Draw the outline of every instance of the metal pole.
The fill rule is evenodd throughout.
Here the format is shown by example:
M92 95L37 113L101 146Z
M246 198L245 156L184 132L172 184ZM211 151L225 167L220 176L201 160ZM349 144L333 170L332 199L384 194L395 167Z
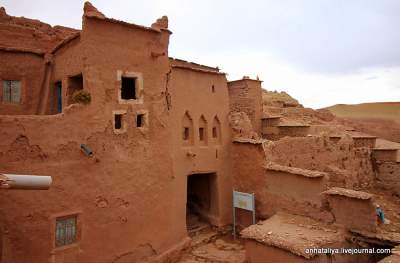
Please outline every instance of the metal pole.
M253 224L255 224L255 195L256 194L252 193L253 205Z
M236 237L236 224L235 209L235 192L233 189L232 196L232 200L233 204L232 202L233 210L233 236L235 240Z

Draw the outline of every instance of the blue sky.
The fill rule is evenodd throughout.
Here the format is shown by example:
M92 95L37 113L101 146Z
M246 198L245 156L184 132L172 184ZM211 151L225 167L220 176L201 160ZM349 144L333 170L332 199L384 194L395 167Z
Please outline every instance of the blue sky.
M318 108L340 103L356 103L380 101L400 101L400 0L314 0L214 1L210 0L194 1L172 0L122 1L95 0L91 3L107 16L138 24L149 25L164 14L169 17L169 28L173 32L170 43L170 56L219 67L228 74L228 80L240 78L244 75L254 77L259 76L263 81L263 87L268 90L286 91L307 107ZM75 0L64 1L36 0L0 0L0 5L5 7L8 14L39 19L53 25L59 24L76 28L81 28L83 1Z

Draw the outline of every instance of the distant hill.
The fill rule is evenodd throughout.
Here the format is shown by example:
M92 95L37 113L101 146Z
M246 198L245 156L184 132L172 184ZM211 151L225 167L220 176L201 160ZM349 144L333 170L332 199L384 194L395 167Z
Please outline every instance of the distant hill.
M366 103L353 105L339 104L326 108L336 116L338 121L345 125L354 127L356 130L383 138L392 141L400 143L400 102L379 102L375 103Z
M344 104L339 104L326 108L338 117L345 118L362 118L375 119L396 120L400 120L400 102L378 102L376 103L367 103L350 105Z

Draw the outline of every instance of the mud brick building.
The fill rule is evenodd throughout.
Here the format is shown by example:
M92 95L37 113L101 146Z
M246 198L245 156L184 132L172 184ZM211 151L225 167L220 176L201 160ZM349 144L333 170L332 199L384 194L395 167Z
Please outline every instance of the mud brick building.
M308 128L284 133L284 127L293 127L281 122L277 116L271 125L263 111L261 81L247 78L229 82L221 69L169 57L168 48L171 32L168 28L168 17L162 17L148 27L108 18L87 2L84 6L81 30L46 24L37 20L9 16L4 8L0 9L0 172L52 175L53 184L49 191L0 191L0 258L2 263L23 262L79 263L174 262L191 241L188 232L193 222L200 220L219 228L232 225L232 189L256 193L256 206L258 219L278 218L265 225L280 225L277 214L285 211L285 217L290 217L290 213L327 225L335 224L334 212L340 199L350 203L352 208L368 212L366 229L357 229L357 237L364 242L362 231L376 232L372 195L361 202L352 196L364 196L356 191L374 187L379 171L375 170L372 153L375 142L357 146L335 130L335 142L306 124L295 126ZM333 187L342 187L334 193L344 193L348 187L357 193L335 199L335 209L329 208ZM394 157L379 164L379 170L385 172L398 166L398 160ZM248 260L256 258L252 253L265 245L274 246L275 241L264 243L251 241ZM261 253L277 253L274 258L289 257L281 249L289 246L283 245ZM384 186L398 181L397 177L385 175L378 181ZM381 246L396 245L397 240L385 238L381 239ZM339 221L341 231L350 231L353 225ZM351 211L338 211L345 222ZM381 151L375 150L375 157L379 158ZM329 238L334 239L336 235L329 233ZM260 235L246 235L250 239ZM322 193L331 193L329 198Z

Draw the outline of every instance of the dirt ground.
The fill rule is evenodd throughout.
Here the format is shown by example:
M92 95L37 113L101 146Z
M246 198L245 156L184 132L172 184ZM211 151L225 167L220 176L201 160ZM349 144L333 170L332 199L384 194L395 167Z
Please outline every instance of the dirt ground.
M245 262L245 253L242 241L239 239L234 240L232 234L229 232L220 233L208 227L193 234L191 247L185 251L178 263L194 263L198 262L221 263L241 263Z

